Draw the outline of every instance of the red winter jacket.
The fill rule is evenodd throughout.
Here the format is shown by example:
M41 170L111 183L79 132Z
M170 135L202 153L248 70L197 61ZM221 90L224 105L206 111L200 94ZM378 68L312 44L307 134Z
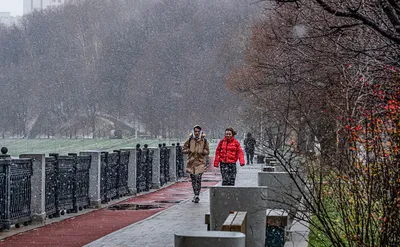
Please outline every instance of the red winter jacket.
M217 167L220 162L227 163L235 163L239 158L240 165L242 166L245 164L243 152L239 142L233 137L232 137L228 140L225 136L219 143L216 149L216 153L214 162L214 166Z

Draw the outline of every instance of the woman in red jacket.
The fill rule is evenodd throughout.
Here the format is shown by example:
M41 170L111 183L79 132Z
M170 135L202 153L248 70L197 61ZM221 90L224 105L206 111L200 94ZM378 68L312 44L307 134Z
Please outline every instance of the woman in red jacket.
M236 163L239 158L240 165L244 166L245 164L243 152L239 142L234 138L236 132L230 127L225 130L225 136L219 143L217 147L216 152L214 163L214 167L218 167L220 164L220 168L222 177L222 186L226 185L233 186L235 185L236 171Z

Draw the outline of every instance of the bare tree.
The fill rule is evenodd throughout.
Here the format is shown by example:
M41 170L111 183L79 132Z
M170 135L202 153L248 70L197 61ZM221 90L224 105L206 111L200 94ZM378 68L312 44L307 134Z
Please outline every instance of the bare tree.
M385 182L399 180L398 167L398 137L392 134L395 128L393 123L398 121L397 113L387 117L397 109L397 95L400 89L389 64L395 60L397 45L385 37L374 35L368 27L347 27L348 21L328 16L309 2L301 6L285 4L268 13L267 18L253 27L252 42L246 56L246 63L232 72L228 80L229 87L239 92L254 105L254 118L249 118L249 122L253 122L253 128L259 128L260 151L275 157L281 165L292 177L298 188L302 193L302 200L291 195L300 211L294 216L311 224L312 239L323 237L319 243L325 242L327 246L399 246L398 231L398 221L399 209L396 205L399 198L397 185ZM374 44L363 39L364 35L371 35ZM370 159L367 151L374 153L374 159ZM388 51L393 51L391 56L387 57ZM332 28L333 23L339 28ZM382 126L392 126L387 129ZM391 144L387 146L387 139Z

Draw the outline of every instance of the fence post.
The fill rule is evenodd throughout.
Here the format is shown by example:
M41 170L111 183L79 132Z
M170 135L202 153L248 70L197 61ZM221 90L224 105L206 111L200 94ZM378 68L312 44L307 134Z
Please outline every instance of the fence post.
M129 147L121 149L121 151L125 151L129 152L128 174L128 184L129 194L132 195L136 195L137 193L136 179L137 175L137 163L136 165L137 157L137 153L135 148L131 147Z
M91 163L89 173L89 192L90 206L94 208L100 208L101 206L100 181L101 183L101 152L99 151L87 151L83 152L80 152L80 155L87 155L91 156Z
M32 220L41 223L39 224L44 224L46 219L45 200L45 154L21 154L18 158L28 158L32 159L32 165L33 173L31 179L31 186L32 184L31 193L31 204Z
M169 154L169 172L170 182L175 182L177 181L177 177L176 160L176 149L175 144L171 144L173 145L168 147L170 153Z
M152 181L153 185L152 188L154 189L158 189L161 187L160 178L160 148L149 148L149 150L153 151L152 170Z

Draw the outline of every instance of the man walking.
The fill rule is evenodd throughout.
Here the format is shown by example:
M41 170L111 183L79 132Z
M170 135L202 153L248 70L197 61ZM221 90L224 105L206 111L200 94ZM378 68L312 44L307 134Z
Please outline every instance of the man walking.
M209 145L201 128L198 124L193 129L193 131L185 142L183 148L183 153L188 154L188 156L186 168L186 172L190 174L193 189L194 193L193 202L198 204L199 200L199 195L201 188L201 183L202 175L206 170L206 162L205 158L209 153Z
M251 133L247 133L247 136L244 141L246 155L247 161L248 166L250 163L250 161L252 165L253 163L254 153L255 149L256 141L252 136Z

